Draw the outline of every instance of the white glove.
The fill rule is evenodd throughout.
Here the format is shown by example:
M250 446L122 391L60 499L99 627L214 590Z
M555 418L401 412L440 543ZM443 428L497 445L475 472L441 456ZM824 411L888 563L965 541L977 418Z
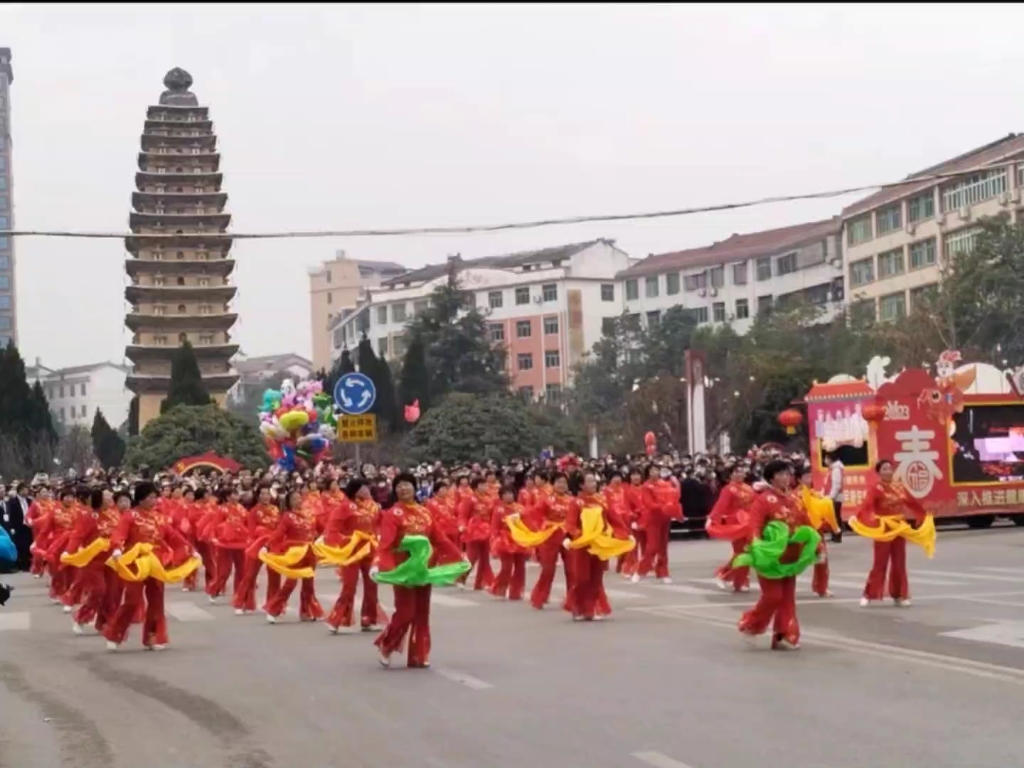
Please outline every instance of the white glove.
M111 555L114 559L118 559L122 557L123 553L121 549L115 549L111 554Z
M568 549L569 549L571 545L572 539L568 537L566 537L563 541L563 548Z
M509 515L507 519L510 520L514 521L519 520L521 516L517 513L515 514Z
M634 522L632 522L630 528L635 531L640 529L639 528L638 523Z
M264 555L268 553L268 549L265 546L261 548L259 553L260 555Z
M375 579L375 578L379 572L379 567L375 565L369 569L369 575L371 579Z
M630 536L629 539L629 541L635 544L636 542L636 540L634 536Z

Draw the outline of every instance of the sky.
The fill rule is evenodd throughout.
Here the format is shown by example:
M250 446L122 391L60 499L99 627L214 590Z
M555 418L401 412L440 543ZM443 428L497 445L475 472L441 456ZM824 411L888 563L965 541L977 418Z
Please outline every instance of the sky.
M1019 89L1024 53L1012 31L1024 23L1024 7L1016 5L700 5L284 5L44 5L0 2L0 46L11 47L14 78L11 94L15 217L19 229L125 232L146 106L157 103L166 71L178 65L192 74L194 94L212 111L234 232L359 229L474 224L684 208L888 182L1024 128ZM832 216L856 196L657 220L562 226L500 234L253 241L235 243L238 323L232 333L246 355L311 352L307 269L343 250L351 257L395 261L413 268L457 254L470 258L607 237L635 257L704 245L727 236ZM22 238L17 243L18 324L22 354L54 368L124 358L124 253L122 241Z

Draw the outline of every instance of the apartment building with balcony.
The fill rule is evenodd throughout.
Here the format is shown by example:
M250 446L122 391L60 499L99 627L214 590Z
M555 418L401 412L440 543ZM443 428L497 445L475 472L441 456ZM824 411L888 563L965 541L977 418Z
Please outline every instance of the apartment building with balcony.
M799 298L833 311L843 300L843 280L839 217L747 234L737 234L708 246L650 256L617 275L622 293L621 309L647 326L657 323L668 308L679 306L694 310L700 323L731 323L739 333L747 332L757 314ZM611 329L610 320L606 320L606 331Z
M610 240L600 239L526 252L464 260L458 257L384 281L380 287L368 289L356 310L336 318L332 327L333 343L332 358L337 358L344 349L354 349L364 334L370 339L379 355L391 360L401 360L407 347L406 323L428 307L433 290L446 282L450 268L457 269L463 288L473 293L475 305L486 314L491 341L505 345L512 386L526 397L557 399L562 388L568 384L572 368L600 338L604 317L616 318L622 311L621 289L614 276L631 265L630 257Z
M873 313L879 320L894 321L906 316L919 302L938 288L941 266L947 257L971 247L979 231L978 220L1006 212L1020 220L1024 210L1021 193L1024 186L1024 133L1011 135L906 177L909 184L882 190L850 206L842 212L845 273L850 304ZM929 176L957 174L955 178L935 180Z

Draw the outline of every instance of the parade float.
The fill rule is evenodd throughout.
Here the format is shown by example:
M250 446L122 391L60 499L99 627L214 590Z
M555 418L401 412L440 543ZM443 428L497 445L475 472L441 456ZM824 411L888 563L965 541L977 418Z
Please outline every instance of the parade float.
M889 358L872 358L863 379L841 374L824 383L815 382L805 397L811 461L816 488L825 487L828 470L825 456L835 453L845 465L843 516L846 520L857 512L874 477L874 464L882 458L894 461L896 475L937 519L963 518L972 527L986 527L998 517L1007 517L1024 526L1024 368L1005 371L986 363L963 364L958 351L943 352L932 373L922 368L908 368L891 377L886 374ZM800 411L785 411L779 417L784 426L791 425Z

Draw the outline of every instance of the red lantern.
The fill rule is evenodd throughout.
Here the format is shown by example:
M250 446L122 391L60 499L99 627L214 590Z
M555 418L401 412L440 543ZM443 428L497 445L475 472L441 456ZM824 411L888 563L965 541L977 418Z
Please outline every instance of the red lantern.
M409 423L415 423L420 418L420 406L417 398L411 405L404 406L404 418Z
M878 403L873 402L862 407L862 417L873 427L883 420L885 416L886 410L884 406Z
M795 409L787 409L779 414L778 421L786 430L787 434L791 435L795 434L798 426L802 423L803 419L801 412Z
M657 446L656 436L653 432L649 431L644 435L645 451L647 456L651 456L655 453Z

